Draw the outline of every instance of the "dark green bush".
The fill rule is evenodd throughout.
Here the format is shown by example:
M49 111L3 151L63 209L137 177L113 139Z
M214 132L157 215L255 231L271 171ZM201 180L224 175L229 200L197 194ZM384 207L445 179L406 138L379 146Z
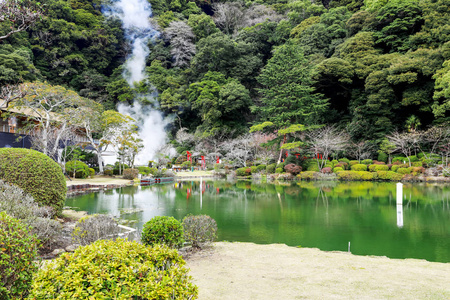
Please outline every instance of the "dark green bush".
M69 175L69 176L77 178L87 178L89 175L89 167L83 162L75 160L71 161L68 161L65 166L66 171Z
M400 181L403 177L405 175L401 174L391 171L379 171L377 172L378 176L378 179L396 181Z
M354 164L356 165L352 165L351 168L352 171L367 171L367 165L363 164Z
M180 248L183 244L183 229L182 225L179 221L172 217L164 216L156 216L144 224L141 240L146 245L164 244L172 248Z
M406 162L409 160L405 157L401 156L397 156L392 159L392 163L394 163L398 162L402 164L405 162Z
M361 165L362 164L368 165L373 164L373 160L371 159L365 159L361 161Z
M249 175L247 173L247 168L245 167L241 168L236 169L236 175L239 176L245 176Z
M337 173L337 176L339 180L351 180L349 181L356 180L361 180L361 176L359 173L361 172L347 171L342 171Z
M257 169L258 171L257 166L252 166L250 167L251 171L251 174L255 174L258 173Z
M199 215L195 216L193 215L189 215L184 218L182 222L184 233L184 237L185 241L191 244L195 248L202 248L210 244L216 240L217 236L217 226L216 221L207 215Z
M87 245L96 241L100 239L112 239L116 237L115 235L119 233L119 228L117 222L111 217L106 215L97 214L93 215L87 216L78 220L72 232L72 239L75 243L83 245Z
M382 165L374 164L369 166L369 170L370 172L383 171L387 171L389 170L389 166L387 165Z
M65 202L66 194L67 190L65 178L61 168L58 164L48 157L41 153L33 150L17 148L0 148L0 179L10 184L18 186L26 193L32 196L35 201L41 206L49 206L53 209L55 214L60 215Z
M104 175L108 176L112 176L113 174L113 170L109 169L105 169L107 170L104 170Z
M37 269L34 263L37 253L38 240L35 236L30 234L29 229L23 223L16 219L9 216L4 212L0 212L0 299L21 299L26 298L30 287L33 274Z
M73 253L64 253L39 270L34 278L30 298L37 299L61 299L197 299L198 288L191 283L191 278L188 274L188 270L184 267L185 262L175 249L171 249L158 245L150 247L134 242L119 239L115 241L107 240L100 240L87 246L80 247Z
M265 172L266 170L266 165L260 164L262 165L258 165L257 168L257 172Z
M420 161L419 160L419 158L417 156L413 155L408 157L411 163L416 162Z
M388 154L387 154L383 152L379 152L377 159L379 161L387 163L388 161Z
M275 172L276 168L276 164L269 164L271 165L267 165L266 169L266 173L269 174L273 174Z
M129 168L131 169L125 169L123 172L123 177L124 179L128 179L132 180L136 178L137 178L138 174L139 174L139 170L137 169Z
M95 172L96 172L94 168L90 168L88 169L89 171L89 176L91 177L95 176Z

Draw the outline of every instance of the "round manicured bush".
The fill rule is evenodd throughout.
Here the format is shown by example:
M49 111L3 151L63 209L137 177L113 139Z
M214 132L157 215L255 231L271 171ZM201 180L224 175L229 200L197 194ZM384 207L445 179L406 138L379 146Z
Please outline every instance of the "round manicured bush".
M320 173L319 172L309 171L304 171L306 172L301 172L297 177L303 180L313 180L318 178Z
M89 170L89 176L91 177L95 176L95 169L91 168L87 169Z
M144 224L141 240L146 245L164 244L172 248L179 248L184 244L183 235L183 229L182 225L179 221L172 217L164 216L156 216Z
M255 174L259 172L258 171L257 166L252 166L250 168L251 170L251 174Z
M337 173L337 176L339 180L350 181L357 180L361 180L361 176L360 172L348 171L342 171Z
M33 274L37 269L34 263L37 253L38 240L35 236L30 234L29 229L20 221L9 216L4 212L0 212L0 299L22 299L26 298L31 282Z
M333 167L333 172L336 173L342 171L343 171L345 170L341 167L335 167L334 169Z
M404 174L410 174L412 171L412 167L410 168L400 167L402 168L398 168L396 171L397 173Z
M294 164L289 164L285 166L285 168L286 172L291 173L289 174L295 175L299 174L302 170L302 167Z
M363 164L356 164L351 166L351 170L356 171L367 171L367 165Z
M332 169L330 167L326 167L324 168L320 171L324 174L330 174L332 173Z
M361 161L361 165L362 164L368 165L373 164L373 160L371 159L365 159Z
M239 176L247 176L247 168L245 167L241 168L236 169L236 175Z
M140 174L145 175L149 175L151 173L150 168L151 167L144 166L140 166L136 168L138 169Z
M339 162L344 162L348 164L350 163L350 160L346 158L343 158L339 159Z
M113 176L113 170L109 169L105 169L107 170L104 170L104 175L107 176Z
M41 206L49 206L53 209L55 214L60 215L64 205L67 191L66 182L61 167L51 159L45 155L35 150L16 148L0 148L0 179L10 184L18 186L26 193L32 196L35 201Z
M261 164L263 165L258 165L257 168L257 172L265 172L266 170L266 165L265 165Z
M31 299L181 299L197 299L198 288L191 283L191 278L188 274L188 270L184 267L185 262L175 249L170 249L164 246L157 245L151 248L138 243L119 239L115 241L107 240L101 240L87 246L80 247L73 253L64 253L39 270L34 278L30 295Z
M349 165L352 166L360 163L358 162L360 161L355 160L351 160L353 161L349 161Z
M387 171L389 170L389 166L387 165L382 165L374 164L369 166L369 170L370 172L383 171Z
M388 154L387 154L383 152L379 152L377 159L379 161L387 163L388 161Z
M283 173L283 168L277 168L275 171L275 173L279 174Z
M275 172L276 168L276 164L270 164L268 165L267 165L266 169L266 173L269 174L273 174Z
M195 216L193 215L189 215L184 218L182 222L184 233L184 239L189 243L195 248L202 248L210 244L216 240L217 236L217 226L216 221L207 215L199 215Z
M69 176L77 178L87 178L89 175L89 167L85 163L80 161L72 160L73 161L68 161L65 166L66 171L69 175Z

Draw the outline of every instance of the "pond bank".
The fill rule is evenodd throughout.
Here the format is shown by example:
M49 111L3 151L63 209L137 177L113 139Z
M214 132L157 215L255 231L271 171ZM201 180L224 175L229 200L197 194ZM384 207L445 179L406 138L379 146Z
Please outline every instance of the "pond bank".
M194 282L199 288L199 299L303 299L384 299L388 298L399 299L450 299L450 264L430 262L424 260L408 259L390 259L385 257L365 256L358 256L343 252L326 252L311 248L302 248L290 247L283 244L260 245L248 243L217 242L212 249L200 252L189 257L186 262Z

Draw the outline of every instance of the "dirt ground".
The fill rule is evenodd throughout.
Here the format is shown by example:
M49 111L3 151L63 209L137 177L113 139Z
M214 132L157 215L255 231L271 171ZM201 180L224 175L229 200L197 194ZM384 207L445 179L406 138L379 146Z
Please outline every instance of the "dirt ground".
M248 243L240 243L218 242L212 249L200 252L187 258L187 264L194 282L199 288L199 299L231 299L373 299L450 299L450 263L436 263L413 259L391 259L384 257L358 256L343 252L326 252L315 249L290 247L281 244L259 245Z

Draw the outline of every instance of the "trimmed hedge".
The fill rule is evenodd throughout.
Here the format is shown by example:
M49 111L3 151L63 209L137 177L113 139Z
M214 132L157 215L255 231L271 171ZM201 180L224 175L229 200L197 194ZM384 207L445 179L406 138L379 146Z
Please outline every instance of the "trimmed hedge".
M351 160L350 162L349 160L349 165L352 166L360 163L358 162L360 161L355 160Z
M70 161L66 162L65 168L68 175L74 177L74 172L75 174L75 178L81 178L83 179L88 177L89 175L89 169L88 165L83 162L75 160Z
M360 172L348 171L341 171L337 173L337 176L339 180L352 180L350 181L357 180L361 180L361 175L358 173Z
M319 175L320 174L319 172L311 171L304 171L306 172L301 172L297 177L303 180L312 180L316 179Z
M346 158L343 158L339 159L339 162L343 162L349 164L350 164L350 160Z
M283 173L283 168L276 168L275 173L279 174Z
M369 171L372 172L383 171L387 171L389 170L389 166L388 165L384 165L374 164L369 166Z
M60 216L65 202L67 189L64 175L60 166L46 155L34 150L18 148L0 148L0 179L6 182L17 186L32 196L37 203L41 206L51 206L55 214Z
M341 172L339 171L343 171L345 170L341 167L335 167L333 170L334 173Z
M373 160L371 159L365 159L361 161L361 164L369 165L373 164Z
M37 255L37 247L39 242L35 236L31 234L29 229L21 221L9 216L4 212L0 212L0 299L22 299L26 298L32 279L32 275L38 269L33 262Z
M276 168L276 164L269 164L271 165L267 165L266 169L266 173L269 174L273 174L275 172Z
M40 269L34 278L30 295L31 299L180 299L196 299L198 295L198 289L192 282L187 270L184 266L185 262L176 250L159 245L150 247L134 242L119 239L115 241L107 240L100 240L88 246L80 247L73 253L64 253Z
M401 174L391 171L379 171L377 172L378 176L378 179L396 181L400 181L403 177L405 175Z
M351 168L352 171L367 171L367 165L363 164L354 164L356 165L352 165Z
M183 229L182 225L179 221L172 217L164 216L156 216L143 225L143 230L141 239L144 245L164 244L172 248L179 248L184 244L183 235Z
M406 168L404 167L400 167L402 168L398 168L396 172L402 174L410 174L412 171L412 167L410 168L411 167Z
M257 168L257 170L258 174L260 172L265 172L266 170L266 165L260 164L262 165L258 165Z

